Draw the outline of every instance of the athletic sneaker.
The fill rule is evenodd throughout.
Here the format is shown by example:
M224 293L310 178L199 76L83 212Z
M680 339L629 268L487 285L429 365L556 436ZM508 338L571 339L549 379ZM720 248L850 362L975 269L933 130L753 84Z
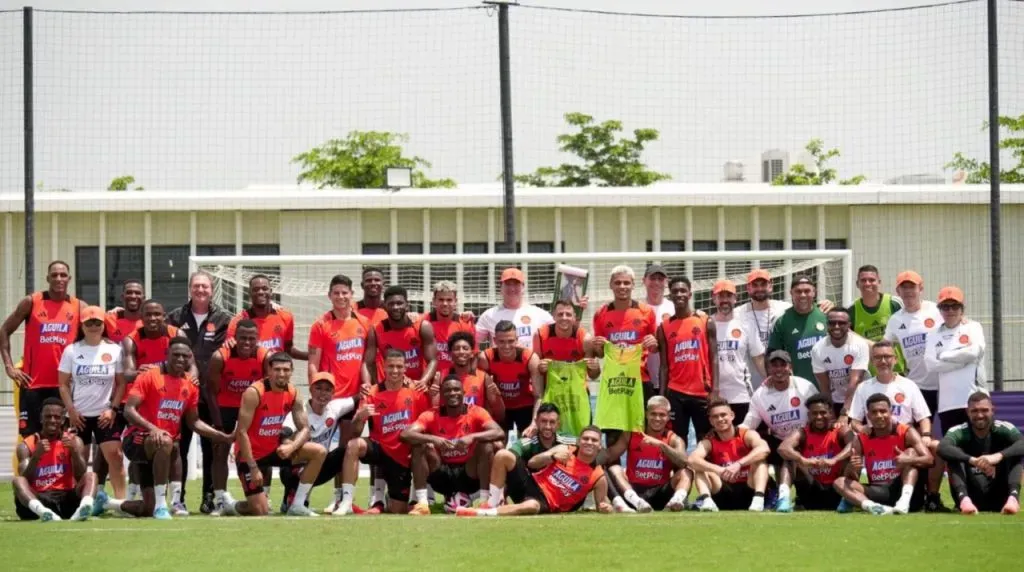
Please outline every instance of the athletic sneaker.
M96 495L92 507L92 512L91 516L96 517L102 515L105 511L105 505L109 499L108 495L103 490L99 490Z
M793 512L793 503L791 497L787 497L778 499L775 510L781 513L789 513Z
M779 498L778 495L778 488L770 483L765 493L763 507L766 510L773 510L776 506Z
M1002 514L1007 515L1015 515L1019 512L1020 506L1019 500L1015 497L1012 496L1008 498L1001 511Z
M202 503L200 507L200 512L203 514L212 514L217 507L215 502L213 493L208 492L204 494Z
M871 506L869 510L871 514L878 516L890 515L894 514L894 509L888 506L879 504L876 504Z
M837 506L836 512L844 514L853 512L853 507L844 497Z
M946 507L943 503L940 494L936 493L929 493L927 496L924 508L925 512L944 513L952 512L950 508Z
M682 511L686 510L686 502L685 498L681 500L674 498L667 503L666 508L670 511L675 512Z
M39 515L42 522L58 521L62 521L59 515L58 515L50 509L46 509Z
M719 509L714 501L709 497L702 501L699 507L699 512L718 512Z
M649 513L653 511L653 509L649 503L642 499L640 499L636 507L638 513Z
M416 503L413 508L409 511L408 515L421 516L427 516L431 514L430 505L425 503Z
M336 497L335 497L330 504L321 511L325 514L331 514L338 509L341 499ZM286 512L287 508L286 501L283 500L282 509L282 513Z
M80 521L84 521L88 519L91 515L93 508L93 504L83 503L78 508L73 516L73 520Z
M320 515L305 506L299 506L293 505L288 508L287 515L290 516L313 517L319 517Z
M355 513L352 503L341 502L333 512L329 513L333 516L346 516Z
M153 518L159 520L170 520L173 518L169 510L166 506L162 506L155 509L153 514Z
M182 502L172 504L172 511L174 516L189 516L189 512L186 505Z

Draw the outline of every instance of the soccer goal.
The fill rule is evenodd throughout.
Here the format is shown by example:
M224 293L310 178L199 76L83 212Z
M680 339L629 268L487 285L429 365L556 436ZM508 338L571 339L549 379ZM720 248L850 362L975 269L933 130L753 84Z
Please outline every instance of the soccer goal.
M363 268L381 268L387 284L400 284L408 290L413 312L429 311L433 284L446 279L458 286L460 307L478 314L501 301L499 278L505 268L518 267L526 277L526 297L530 303L549 309L555 300L567 294L567 283L575 279L575 292L587 295L589 303L581 322L589 325L594 308L613 297L609 288L610 270L619 265L629 265L638 277L634 297L643 300L646 294L641 278L647 265L656 262L664 266L670 276L687 276L692 282L694 308L707 310L712 306L710 291L716 281L725 277L737 283L740 302L746 302L745 276L753 268L767 269L774 278L773 298L786 299L793 277L808 276L817 284L818 297L848 304L853 300L854 275L851 250L670 252L618 252L539 254L407 255L300 255L260 256L191 256L191 271L202 269L214 276L214 302L234 314L248 303L248 282L256 273L269 276L277 302L295 315L296 343L304 348L311 324L331 307L327 295L330 278L343 273L353 280L356 300L363 296L359 284ZM305 364L297 364L296 379L300 384L305 380Z

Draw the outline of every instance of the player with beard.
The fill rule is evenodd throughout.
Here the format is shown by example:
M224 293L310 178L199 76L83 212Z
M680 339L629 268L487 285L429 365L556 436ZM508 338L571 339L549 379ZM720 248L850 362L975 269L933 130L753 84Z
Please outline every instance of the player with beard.
M613 507L618 512L630 513L669 510L675 512L684 510L693 477L687 468L686 441L669 429L670 404L664 396L654 396L647 402L644 432L623 432L619 437L603 454L610 479L609 488ZM625 469L619 464L622 454L626 455Z
M536 430L534 423L535 415L544 391L544 378L539 374L540 358L531 350L520 346L515 326L507 320L503 320L494 327L493 346L480 354L477 359L478 367L492 376L501 393L504 406L504 419L501 425L509 433L514 426L520 438L528 438L533 436Z
M473 348L475 351L475 326L472 320L458 313L458 296L457 287L454 282L443 280L435 284L433 290L433 309L416 320L419 329L423 322L429 323L432 328L437 348L437 363L435 381L439 382L446 377L453 367L451 352L449 341L452 335L459 332L468 332L473 338Z
M794 480L797 496L797 504L807 510L835 510L843 499L833 486L836 479L843 474L847 461L852 455L852 447L844 442L841 429L834 424L830 399L821 393L807 399L808 426L793 431L780 444L778 451L782 458L795 464L796 472Z
M755 371L762 380L765 376L765 349L757 332L750 325L749 321L740 319L734 316L734 310L736 299L736 287L731 281L721 280L714 285L712 292L716 310L713 317L717 339L717 350L719 381L719 396L728 401L736 416L741 419L745 417L749 407L750 398L753 392L751 378Z
M814 344L826 336L827 318L825 313L815 304L816 288L813 282L805 275L793 280L790 292L792 298L793 306L785 311L776 321L770 334L767 348L769 355L775 350L784 350L792 357L793 371L798 376L816 384L812 363L811 354Z
M854 393L868 371L870 361L868 341L857 334L850 331L850 317L845 309L837 308L827 313L827 336L817 341L811 349L811 364L818 386L823 394L832 396L834 413L841 424L848 424L849 418L848 413Z
M287 352L293 359L306 361L308 353L294 346L294 314L273 303L273 293L269 277L262 274L256 274L249 279L249 296L250 306L241 310L229 324L225 345L231 348L238 323L243 320L250 320L257 325L259 345L271 354L280 351Z
M499 489L505 488L507 477L508 493L514 503L490 508L458 508L457 516L471 517L482 516L526 516L540 514L572 512L580 509L588 496L593 491L598 512L609 513L613 510L607 499L608 486L605 472L598 462L598 456L601 450L602 433L600 428L592 425L584 428L579 437L577 446L558 445L533 458L542 462L542 468L532 473L520 464L509 474L504 467L498 467L491 474L492 483Z

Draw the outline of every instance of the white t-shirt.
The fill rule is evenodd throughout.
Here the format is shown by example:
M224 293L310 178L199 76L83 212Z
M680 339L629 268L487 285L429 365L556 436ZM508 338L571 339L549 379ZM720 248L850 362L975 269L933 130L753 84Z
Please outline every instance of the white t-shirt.
M672 316L675 312L674 304L666 298L663 298L662 302L656 306L646 302L651 306L656 318L655 329ZM647 362L647 367L651 377L650 378L656 387L660 387L660 380L659 376L660 372L660 354L655 351L649 354Z
M918 311L910 313L904 308L892 315L887 323L884 339L898 344L907 365L907 377L917 383L922 390L938 390L938 373L929 372L925 363L924 355L928 338L944 323L940 313L934 302L923 301Z
M532 349L533 336L540 327L555 322L550 313L532 304L524 304L517 309L510 309L500 305L489 308L477 320L476 329L477 341L491 341L494 334L494 329L498 322L505 320L511 321L516 327L518 341L520 346Z
M769 337L776 321L786 310L792 307L792 303L784 301L771 299L767 301L770 307L766 310L753 310L749 302L736 307L733 313L734 318L742 320L749 325L752 331L756 333L760 339L763 346L767 348ZM755 388L762 383L764 379L752 364L748 363L752 384Z
M320 444L330 451L337 448L337 443L333 442L340 423L340 418L352 411L354 407L354 400L350 398L332 399L327 403L321 415L317 415L313 410L308 400L304 405L309 425L310 433L309 442ZM293 430L297 429L293 417L290 412L282 425Z
M970 321L949 329L943 324L928 338L925 353L925 361L928 372L937 374L939 385L938 412L966 408L968 396L977 391L986 391L986 376L984 366L985 342L983 330L979 322Z
M751 377L751 370L755 369L750 363L751 358L765 354L765 348L756 332L750 328L749 321L734 318L728 321L715 321L717 340L717 350L719 381L719 394L730 403L749 403L752 394Z
M121 346L104 340L94 347L83 341L78 341L65 348L58 366L58 371L71 374L71 387L74 406L83 417L96 417L109 407L115 382L115 375L123 373Z
M201 326L206 319L209 315L209 312L205 313L199 314L201 313L192 312L193 317L197 326Z
M845 343L838 347L833 344L831 338L827 336L817 341L811 349L811 360L812 370L815 374L826 373L829 377L833 403L845 403L851 371L856 370L867 371L869 364L869 346L867 341L851 331L848 335Z
M932 414L917 384L908 378L898 375L889 383L880 382L874 377L861 382L855 391L848 414L850 419L866 422L867 407L866 403L868 398L877 393L885 394L890 400L892 417L898 423L909 424L929 418Z
M783 391L776 390L770 383L758 387L752 396L749 410L741 426L755 431L763 421L768 427L771 435L781 440L786 438L792 431L803 427L808 423L807 415L806 400L819 392L811 382L798 376L791 376L789 386Z

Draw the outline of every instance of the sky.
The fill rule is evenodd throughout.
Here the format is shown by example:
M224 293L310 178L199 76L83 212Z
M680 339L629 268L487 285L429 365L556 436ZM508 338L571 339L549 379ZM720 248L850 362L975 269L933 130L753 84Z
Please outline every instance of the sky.
M35 13L35 180L43 189L103 189L112 178L130 173L148 189L234 189L254 185L293 185L299 170L289 159L311 147L354 130L386 130L409 134L408 151L433 163L427 174L473 183L495 182L501 170L497 21L492 12L466 0L274 1L146 1L147 10L220 11L375 10L470 7L462 10L273 15ZM720 0L714 3L655 0L538 0L510 11L514 156L517 173L566 161L554 138L564 130L563 113L577 111L623 122L627 130L652 126L662 134L643 154L650 166L681 182L718 182L726 160L743 161L748 179L758 179L760 154L769 149L796 151L816 136L843 153L834 163L843 177L861 173L874 181L915 173L944 174L943 165L958 151L984 158L988 144L982 125L988 114L985 2L981 0L905 11L782 18L749 18L756 15L807 14L885 9L921 5L922 0L784 1ZM22 185L21 14L0 12L0 192L18 192ZM1000 0L1001 107L1005 114L1024 114L1024 3ZM122 0L32 1L37 10L133 10L141 3ZM544 10L537 6L687 16L649 17ZM0 9L19 9L23 2L0 1Z

